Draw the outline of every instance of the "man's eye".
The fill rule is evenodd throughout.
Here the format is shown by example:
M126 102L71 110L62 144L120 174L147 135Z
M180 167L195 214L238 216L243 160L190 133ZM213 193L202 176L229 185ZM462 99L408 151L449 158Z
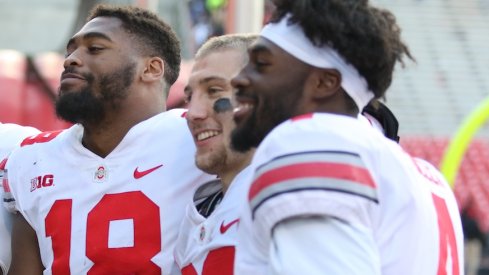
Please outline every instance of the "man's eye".
M97 53L103 50L104 48L96 46L90 46L89 48L88 46L88 51L91 53Z
M211 94L215 94L223 91L223 89L221 88L215 87L211 87L209 88L208 89L208 93Z
M189 94L190 95L185 95L184 97L184 101L187 105L191 100L191 95Z
M264 67L270 65L267 61L257 58L253 60L253 64L256 65L254 66L259 68Z

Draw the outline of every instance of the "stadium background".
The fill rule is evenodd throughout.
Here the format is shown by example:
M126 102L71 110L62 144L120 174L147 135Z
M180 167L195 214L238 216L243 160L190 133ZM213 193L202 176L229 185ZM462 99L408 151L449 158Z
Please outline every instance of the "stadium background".
M12 122L36 127L42 130L53 130L70 126L54 117L52 105L62 68L64 43L82 25L89 9L97 3L130 4L141 6L156 11L174 27L182 41L184 61L179 79L172 89L168 104L170 108L183 105L182 93L192 62L191 57L200 44L209 36L234 32L257 32L267 17L271 5L265 0L42 0L0 0L0 24L2 31L0 38L0 123ZM416 63L408 61L404 69L397 68L392 85L385 101L397 116L400 123L401 145L413 155L424 158L438 166L448 144L464 120L489 94L489 0L372 0L376 5L390 9L396 15L403 32L403 36L416 59ZM478 239L483 240L489 231L489 130L487 122L477 133L464 156L459 172L455 180L455 191L461 210L466 218L475 221L481 231ZM480 260L479 255L483 245L477 239L466 246L468 275L474 274Z

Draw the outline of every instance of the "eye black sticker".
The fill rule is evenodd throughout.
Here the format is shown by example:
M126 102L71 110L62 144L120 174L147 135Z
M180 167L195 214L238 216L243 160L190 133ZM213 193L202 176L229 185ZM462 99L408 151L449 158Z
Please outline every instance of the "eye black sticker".
M217 100L216 100L214 104L213 109L216 113L221 113L225 112L230 111L232 110L232 106L231 102L229 98L221 98Z

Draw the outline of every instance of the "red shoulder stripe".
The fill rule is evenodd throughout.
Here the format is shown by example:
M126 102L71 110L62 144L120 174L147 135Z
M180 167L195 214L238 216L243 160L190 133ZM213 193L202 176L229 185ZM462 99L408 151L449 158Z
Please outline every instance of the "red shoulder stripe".
M279 199L284 195L300 192L314 192L315 195L324 196L327 200L332 192L337 192L361 197L378 204L377 186L370 172L360 156L361 155L352 152L338 151L311 151L309 152L301 152L280 156L258 167L255 172L255 176L248 195L249 200L253 215L258 208L268 200Z
M8 158L3 159L0 163L0 170L5 170L6 165L7 161Z
M303 178L327 178L351 181L352 182L372 188L376 188L375 183L371 177L369 172L364 168L345 164L337 163L315 162L303 163L285 166L274 169L262 174L262 175L253 182L249 194L249 199L252 200L259 193L263 190L275 184L279 184L285 181Z

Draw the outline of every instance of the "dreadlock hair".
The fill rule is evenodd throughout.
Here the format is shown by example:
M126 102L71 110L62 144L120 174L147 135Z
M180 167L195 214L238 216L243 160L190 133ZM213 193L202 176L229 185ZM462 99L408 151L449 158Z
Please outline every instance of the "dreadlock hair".
M177 80L179 74L181 58L180 53L180 43L176 35L169 25L162 20L155 14L147 10L131 6L119 6L97 5L91 12L87 19L89 21L97 17L114 17L121 20L123 28L130 34L136 37L135 42L139 44L143 55L148 56L157 56L163 59L165 67L164 77L169 87Z
M349 63L355 67L366 80L369 88L377 98L383 97L392 80L393 70L397 61L404 67L403 59L405 56L414 61L408 48L401 40L400 36L401 30L397 23L394 15L387 10L370 6L367 0L274 0L276 7L271 22L279 22L287 13L292 14L288 24L299 24L308 38L314 45L319 47L327 45L335 50Z

